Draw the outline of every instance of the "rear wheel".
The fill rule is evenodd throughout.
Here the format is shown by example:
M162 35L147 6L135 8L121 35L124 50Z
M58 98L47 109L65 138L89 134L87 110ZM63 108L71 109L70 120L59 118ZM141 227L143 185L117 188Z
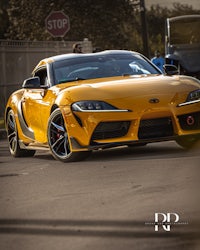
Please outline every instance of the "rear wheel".
M31 150L21 149L19 145L19 141L17 128L14 114L13 110L10 110L8 113L6 121L6 125L8 141L9 145L10 153L15 157L30 157L34 155L35 154L35 150Z
M49 119L48 126L48 141L50 149L54 158L64 162L68 162L79 161L85 159L90 153L89 151L83 152L72 152L71 150L69 138L64 122L61 112L58 108L52 112L52 113Z

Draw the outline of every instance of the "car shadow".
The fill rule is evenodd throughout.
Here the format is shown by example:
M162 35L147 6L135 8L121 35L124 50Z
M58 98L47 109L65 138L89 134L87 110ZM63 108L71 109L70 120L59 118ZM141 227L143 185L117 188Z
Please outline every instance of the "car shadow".
M189 157L198 156L199 154L199 149L197 150L194 149L190 150L186 150L179 146L174 142L163 142L159 143L152 143L148 144L145 146L138 146L128 147L126 146L100 150L93 151L91 155L83 161L90 162L103 161L124 160L122 159L129 160L133 160L156 159L170 158L183 157ZM34 157L39 159L48 160L55 160L49 151L40 152L38 151ZM69 164L73 164L73 161L72 163Z
M190 226L187 227L178 225L177 230L173 230L173 232L168 233L161 227L159 232L155 232L153 222L149 225L145 221L127 220L78 220L68 219L70 220L62 219L18 219L14 218L6 219L0 218L0 234L4 234L33 235L58 236L62 236L93 237L98 237L105 238L109 237L120 238L132 238L130 239L139 238L173 238L178 239L191 240L198 239L200 235L199 226L200 222L195 222L192 227ZM177 225L173 225L174 228Z
M120 147L112 149L102 150L98 151L94 151L91 156L86 160L89 161L99 161L97 160L106 161L111 161L114 159L138 160L151 159L156 159L179 157L187 157L191 155L198 155L197 152L190 150L186 150L180 147L174 143L169 144L161 143L153 143L145 146L133 147Z

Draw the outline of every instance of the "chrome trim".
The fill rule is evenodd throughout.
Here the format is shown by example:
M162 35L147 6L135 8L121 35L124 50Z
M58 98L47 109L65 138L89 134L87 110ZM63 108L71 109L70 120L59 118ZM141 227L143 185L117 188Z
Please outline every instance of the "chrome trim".
M180 107L193 104L198 103L200 102L200 99L197 100L191 101L190 101L178 104L177 107Z
M23 134L29 138L33 139L34 140L35 138L34 133L32 129L28 127L24 119L22 108L22 101L19 101L17 108L18 113L18 117L21 129L22 129Z

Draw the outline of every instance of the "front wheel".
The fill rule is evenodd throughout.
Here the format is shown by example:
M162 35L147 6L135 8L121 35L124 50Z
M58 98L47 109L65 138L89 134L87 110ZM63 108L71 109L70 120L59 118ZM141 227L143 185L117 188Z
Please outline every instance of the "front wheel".
M71 150L69 138L60 109L55 109L52 113L49 119L48 126L47 137L48 135L48 143L51 151L54 158L59 160L63 162L68 162L79 161L85 159L90 153L89 151L83 152L72 152Z

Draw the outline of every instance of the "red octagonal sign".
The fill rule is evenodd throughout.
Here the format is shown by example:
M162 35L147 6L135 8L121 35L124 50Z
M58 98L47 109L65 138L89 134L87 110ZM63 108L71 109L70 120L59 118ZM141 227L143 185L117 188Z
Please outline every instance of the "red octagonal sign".
M45 22L46 30L54 37L61 37L65 36L65 34L69 31L70 27L69 17L66 15L61 11L54 11L50 13L45 20Z

